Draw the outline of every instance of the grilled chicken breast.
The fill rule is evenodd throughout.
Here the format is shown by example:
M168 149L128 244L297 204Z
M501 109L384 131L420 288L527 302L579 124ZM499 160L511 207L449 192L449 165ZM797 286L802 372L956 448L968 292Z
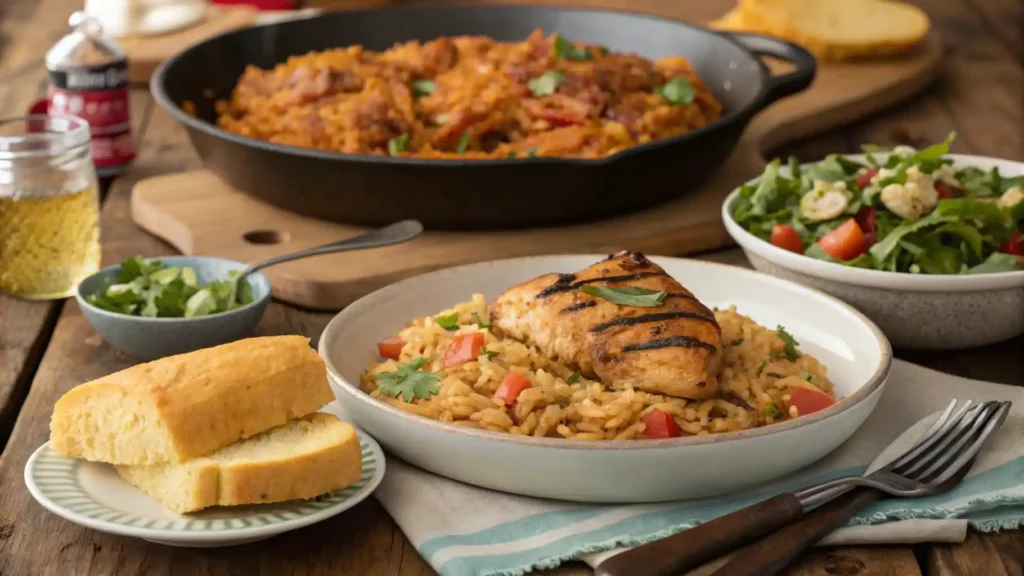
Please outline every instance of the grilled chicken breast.
M640 253L620 252L575 274L547 274L511 288L499 296L490 307L491 324L507 336L535 345L546 355L573 367L589 378L598 378L608 386L619 389L628 387L676 397L698 399L713 396L719 387L716 376L720 362L721 332L713 313L678 282ZM667 293L661 303L653 307L622 305L580 291L582 286L639 287Z

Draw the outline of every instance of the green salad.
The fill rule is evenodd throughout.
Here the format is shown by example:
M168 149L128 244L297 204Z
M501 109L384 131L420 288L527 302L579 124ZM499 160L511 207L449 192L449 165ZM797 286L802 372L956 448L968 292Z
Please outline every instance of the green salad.
M1000 174L998 169L983 170L976 167L954 168L952 159L945 157L956 134L952 134L943 142L918 151L903 145L891 149L865 144L865 163L836 154L802 168L796 158L790 157L788 174L782 174L780 159L768 164L759 180L743 186L729 209L732 218L749 232L781 248L813 258L855 267L894 272L926 274L971 274L1024 270L1024 175L1010 177Z
M103 286L94 293L86 296L86 302L110 312L143 317L201 317L232 310L253 302L252 288L246 280L236 281L237 271L231 271L229 279L212 281L200 286L195 270L190 267L168 267L157 260L147 260L139 255L121 263L117 281L108 278Z

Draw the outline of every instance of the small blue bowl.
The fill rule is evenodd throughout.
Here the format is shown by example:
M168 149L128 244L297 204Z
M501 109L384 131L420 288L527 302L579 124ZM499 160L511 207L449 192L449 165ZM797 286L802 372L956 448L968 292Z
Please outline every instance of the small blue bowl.
M105 268L83 280L78 287L75 297L83 314L95 330L114 348L142 360L151 360L226 343L253 335L271 296L270 281L257 271L246 278L252 289L253 302L231 311L193 318L138 317L106 311L87 302L85 297L101 289L108 277L114 279L120 274L120 264ZM230 270L240 271L245 267L245 263L213 257L172 256L154 258L169 267L193 267L201 286L211 281L228 279Z

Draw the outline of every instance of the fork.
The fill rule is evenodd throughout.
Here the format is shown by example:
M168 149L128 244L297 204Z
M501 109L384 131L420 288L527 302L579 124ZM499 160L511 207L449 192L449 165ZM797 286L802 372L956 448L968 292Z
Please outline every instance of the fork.
M841 497L820 514L815 514L774 533L737 553L711 576L774 576L783 570L802 553L843 524L859 510L883 497L883 493L902 494L913 498L947 491L957 485L968 473L978 452L988 438L1004 421L1011 406L1011 402L986 402L963 412L963 417L950 426L929 446L890 470L878 471L853 482L864 487Z
M632 549L608 559L597 567L595 576L669 576L690 570L765 536L800 518L809 511L865 482L874 482L873 487L903 497L918 495L923 488L920 484L889 475L891 471L929 455L950 443L942 441L967 418L974 419L983 405L974 405L969 399L958 410L959 401L953 400L946 409L907 451L879 470L865 476L844 477L805 488L794 493L781 494L679 533ZM881 479L890 480L884 484Z

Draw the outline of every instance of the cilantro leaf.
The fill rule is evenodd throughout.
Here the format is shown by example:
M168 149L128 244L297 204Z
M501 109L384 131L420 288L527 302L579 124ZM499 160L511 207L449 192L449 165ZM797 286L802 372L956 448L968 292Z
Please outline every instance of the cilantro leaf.
M535 97L540 97L549 96L555 93L560 85L565 81L566 77L565 73L557 70L550 70L545 72L540 76L528 81L528 87Z
M796 348L799 344L792 335L785 330L783 326L779 325L777 327L777 334L783 341L785 345L784 352L785 356L790 360L796 360L801 356Z
M677 76L670 79L662 86L655 89L655 93L663 98L673 105L686 105L692 103L695 98L696 92L694 86L686 79L680 76Z
M473 312L472 317L474 318L475 322L481 329L490 330L492 326L491 324L485 323L477 312Z
M427 399L439 392L437 384L445 375L441 372L426 372L418 370L428 361L424 358L420 357L414 359L407 363L398 365L395 372L381 372L376 375L379 390L383 393L393 397L401 396L404 402L409 403L416 398Z
M589 48L578 48L572 43L559 34L554 34L554 51L556 58L565 60L578 61L584 61L591 60L593 56Z
M449 331L454 331L458 330L459 326L458 322L459 314L457 312L443 316L439 316L435 318L435 322L441 327Z

